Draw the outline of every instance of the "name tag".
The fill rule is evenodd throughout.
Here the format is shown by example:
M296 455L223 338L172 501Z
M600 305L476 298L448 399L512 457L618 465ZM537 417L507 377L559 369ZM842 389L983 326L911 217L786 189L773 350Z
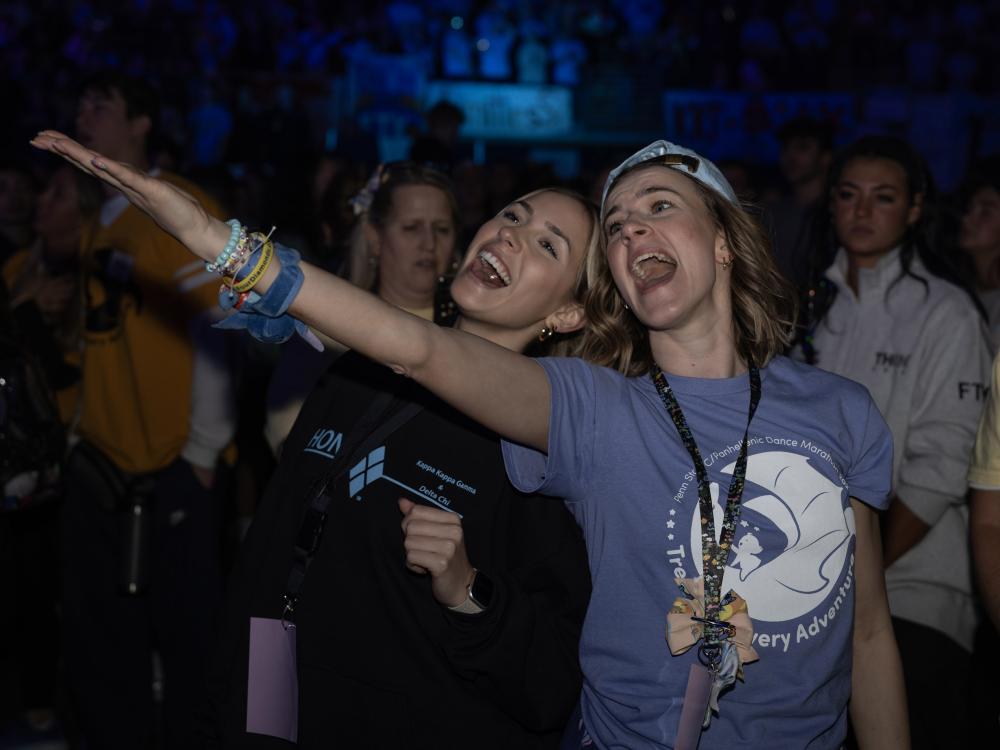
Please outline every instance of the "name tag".
M296 660L296 632L294 624L287 624L278 619L251 617L248 671L247 715L246 732L273 736L296 744L298 721L298 698Z

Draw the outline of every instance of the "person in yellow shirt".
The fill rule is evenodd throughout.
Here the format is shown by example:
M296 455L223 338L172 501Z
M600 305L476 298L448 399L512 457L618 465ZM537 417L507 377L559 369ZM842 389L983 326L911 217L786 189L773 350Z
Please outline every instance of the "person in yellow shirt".
M213 492L217 457L232 435L228 365L211 346L210 313L216 306L219 283L174 240L121 196L107 193L95 220L84 231L81 246L83 321L78 441L68 460L68 491L63 516L64 647L69 688L87 746L113 749L146 747L153 737L153 667L155 650L164 675L163 720L166 748L187 748L193 744L194 711L200 693L207 638L221 593L216 504ZM76 123L79 140L173 183L204 204L213 215L221 216L219 205L188 180L150 168L147 149L155 133L158 99L146 83L118 74L102 74L85 83L78 104Z

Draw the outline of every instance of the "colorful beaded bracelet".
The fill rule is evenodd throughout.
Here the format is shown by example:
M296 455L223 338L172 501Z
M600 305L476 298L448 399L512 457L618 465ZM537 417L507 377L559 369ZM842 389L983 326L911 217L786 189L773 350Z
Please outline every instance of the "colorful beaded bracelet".
M245 231L240 223L237 219L231 219L224 222L231 227L231 232L229 240L223 250L219 255L214 262L206 262L206 270L213 273L219 271L220 268L226 265L238 244Z

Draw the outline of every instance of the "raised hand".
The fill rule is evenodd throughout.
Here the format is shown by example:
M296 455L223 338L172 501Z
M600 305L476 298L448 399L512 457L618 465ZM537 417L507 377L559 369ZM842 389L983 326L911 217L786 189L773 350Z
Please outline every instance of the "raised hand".
M71 138L56 131L47 130L39 133L31 142L34 147L51 152L63 158L74 166L120 191L132 203L147 214L166 231L175 237L192 252L210 262L227 243L230 233L229 227L208 214L192 196L171 184L138 171L130 165L105 158L97 152L86 148Z
M430 574L432 578L432 592L436 600L444 606L457 606L466 600L468 587L472 581L474 570L467 557L461 520L456 514L416 504L406 498L399 498L399 507L404 516L402 523L407 568L417 573Z

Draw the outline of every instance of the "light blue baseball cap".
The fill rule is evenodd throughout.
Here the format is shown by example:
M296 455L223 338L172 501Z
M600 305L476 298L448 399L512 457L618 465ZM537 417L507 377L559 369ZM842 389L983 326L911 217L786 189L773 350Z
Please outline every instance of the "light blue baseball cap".
M740 203L734 190L718 168L709 160L691 150L663 140L658 140L648 145L631 156L610 172L604 186L601 202L601 216L603 217L608 193L611 187L622 174L646 162L657 163L681 171L719 194L739 207Z

